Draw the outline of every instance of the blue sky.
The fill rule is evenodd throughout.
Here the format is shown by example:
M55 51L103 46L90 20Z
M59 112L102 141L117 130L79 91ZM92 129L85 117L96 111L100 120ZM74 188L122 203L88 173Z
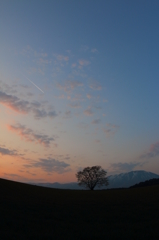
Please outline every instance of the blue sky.
M0 155L1 177L22 181L55 181L64 182L75 181L75 174L78 170L88 166L100 165L108 171L107 175L141 169L159 174L159 137L158 82L159 74L158 70L159 46L159 18L158 13L159 1L114 1L68 1L44 1L38 0L28 1L6 0L1 2L0 11L0 29L1 33L0 50L0 129L1 133L0 144Z

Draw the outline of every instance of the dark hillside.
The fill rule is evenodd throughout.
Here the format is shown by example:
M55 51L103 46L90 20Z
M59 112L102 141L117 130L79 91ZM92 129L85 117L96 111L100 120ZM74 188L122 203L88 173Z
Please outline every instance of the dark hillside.
M143 182L141 182L130 187L131 188L144 187L150 186L159 185L159 179L151 179Z
M159 221L159 186L155 186L143 188L126 189L120 190L93 191L63 190L53 189L29 185L6 180L0 179L0 190L1 194L0 201L0 239L70 239L144 239L159 239L158 223Z

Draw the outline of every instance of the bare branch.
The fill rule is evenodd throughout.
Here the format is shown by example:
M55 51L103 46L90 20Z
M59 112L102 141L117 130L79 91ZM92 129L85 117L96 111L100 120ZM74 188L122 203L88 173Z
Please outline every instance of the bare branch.
M87 167L82 170L84 171L78 171L76 175L79 186L83 186L88 189L93 190L96 186L100 187L103 186L107 186L109 184L106 176L107 172L100 167L102 166L93 166L91 167Z

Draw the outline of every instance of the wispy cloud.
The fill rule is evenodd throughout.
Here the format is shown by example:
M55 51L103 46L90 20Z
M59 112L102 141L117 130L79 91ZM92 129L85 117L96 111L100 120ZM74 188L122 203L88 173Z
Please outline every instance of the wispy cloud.
M65 62L69 61L69 57L67 56L62 55L58 54L57 56L56 54L56 58L60 61L65 61Z
M151 158L155 157L159 155L159 142L155 142L157 143L152 144L149 149L150 150L145 153L141 155L140 154L140 158Z
M69 110L68 112L67 110L64 114L64 118L71 118L71 111Z
M92 116L93 114L93 112L90 106L84 111L84 114L87 116Z
M79 81L73 80L69 80L67 81L63 84L61 84L57 83L57 87L61 90L65 91L66 92L71 92L69 91L73 90L78 87L82 87L83 85L83 83Z
M130 163L126 162L124 163L118 162L120 163L115 163L111 164L111 169L112 167L114 171L130 171L134 170L135 167L139 166L139 167L143 166L144 163L138 162L128 162Z
M53 118L57 116L57 115L56 111L52 110L54 111L47 111L44 109L39 110L41 109L32 109L33 112L36 119L39 119L47 117Z
M70 88L73 89L77 87L82 87L83 85L83 83L79 81L71 80L69 80L68 83L69 86L70 84Z
M21 113L25 114L30 111L30 109L29 102L24 100L22 100L15 96L6 94L5 92L0 91L0 103L6 106L19 113Z
M37 51L32 48L29 45L27 46L23 49L21 53L23 54L21 55L23 55L29 59L31 59L32 65L30 65L29 71L30 73L34 73L36 72L40 74L44 75L48 65L50 65L52 63L52 59L48 58L48 54L42 51L37 52Z
M78 64L74 63L70 66L73 68L77 66L76 65Z
M87 98L90 99L92 98L92 95L88 94L87 93Z
M108 137L115 134L119 129L120 127L117 125L109 123L107 123L106 126L107 127L103 129L104 133L106 133L107 138Z
M86 52L89 48L87 45L82 45L80 49L80 51Z
M7 148L1 147L0 148L0 154L3 155L16 156L18 155L18 152L15 150L11 150Z
M90 84L89 87L94 90L101 90L102 89L101 85L97 82L94 82Z
M88 124L84 122L80 122L78 125L79 128L83 129L87 129L89 125Z
M33 94L31 91L30 93L31 87L25 84L18 83L17 85L16 80L18 81L18 79L16 79L14 83L10 84L6 84L8 83L2 81L1 79L0 82L0 91L4 93L8 93L6 94L11 95L13 94L14 95L18 94L22 96L23 94L23 96L32 97L33 95Z
M80 59L79 61L79 65L82 66L88 66L90 63L90 61L84 59Z
M8 125L8 129L14 132L20 136L23 137L21 138L28 142L33 142L43 145L45 147L49 147L52 142L56 140L52 137L49 137L49 136L45 134L41 134L32 130L33 129L28 128L24 125L18 124L14 125Z
M57 116L57 114L55 110L49 111L45 110L42 104L36 101L32 102L30 102L26 100L21 99L18 97L13 95L9 95L4 92L0 91L0 103L14 111L21 114L27 114L30 112L32 112L35 118L38 119L48 117L52 118Z
M51 158L41 158L37 161L31 161L29 164L25 165L24 166L24 167L29 168L40 168L44 171L48 173L56 172L60 174L70 171L70 164L63 162L65 161L61 161Z
M101 119L96 119L91 122L93 124L100 124L101 123Z
M90 52L94 53L98 53L98 50L95 48L94 48L90 50L92 51Z
M51 64L51 60L50 60L40 57L38 60L39 65L46 65Z
M26 57L30 57L41 58L39 57L44 58L48 57L48 54L46 52L40 51L38 52L35 50L29 45L28 45L24 48L23 49L21 53L23 55L28 56Z
M72 108L80 108L82 106L78 103L71 103L68 105Z

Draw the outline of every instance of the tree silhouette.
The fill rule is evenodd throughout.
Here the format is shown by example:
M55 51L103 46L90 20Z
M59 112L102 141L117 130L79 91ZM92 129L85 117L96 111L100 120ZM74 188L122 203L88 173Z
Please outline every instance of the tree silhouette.
M84 171L78 171L76 175L78 183L79 186L83 186L87 189L94 190L94 189L97 185L99 187L103 186L107 186L109 184L106 176L107 172L100 167L102 166L93 166L91 167L87 167L82 170Z

